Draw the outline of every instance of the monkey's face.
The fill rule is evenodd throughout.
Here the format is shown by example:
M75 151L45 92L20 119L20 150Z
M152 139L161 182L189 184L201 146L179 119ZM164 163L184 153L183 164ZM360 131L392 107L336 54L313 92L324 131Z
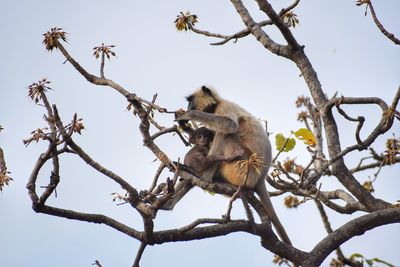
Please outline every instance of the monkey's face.
M205 127L201 127L196 130L190 135L189 142L196 145L207 146L212 142L213 138L214 135L212 131L211 131Z
M187 97L188 105L188 110L197 110L210 113L213 113L218 103L213 93L210 89L205 86L203 86L198 90L196 91L191 95Z
M197 145L204 146L208 146L210 142L211 141L209 136L206 134L197 134L195 137L195 144Z

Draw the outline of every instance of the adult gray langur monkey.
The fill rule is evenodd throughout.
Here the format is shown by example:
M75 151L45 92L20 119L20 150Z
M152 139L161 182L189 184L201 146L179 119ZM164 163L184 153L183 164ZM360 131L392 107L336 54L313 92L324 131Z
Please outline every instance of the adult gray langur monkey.
M271 163L271 146L266 132L263 128L259 120L241 107L234 103L221 98L215 90L205 86L203 86L187 97L188 103L188 110L177 120L192 120L200 123L215 133L208 155L221 155L226 156L231 155L239 148L244 151L243 158L247 159L254 153L262 162L259 172L254 168L250 168L246 177L239 172L236 164L237 160L229 161L221 161L207 168L202 174L202 178L208 181L212 182L214 177L221 177L228 183L235 186L245 185L244 187L254 190L258 195L270 220L271 220L281 239L288 244L292 244L287 234L279 220L274 209L265 184L265 178Z

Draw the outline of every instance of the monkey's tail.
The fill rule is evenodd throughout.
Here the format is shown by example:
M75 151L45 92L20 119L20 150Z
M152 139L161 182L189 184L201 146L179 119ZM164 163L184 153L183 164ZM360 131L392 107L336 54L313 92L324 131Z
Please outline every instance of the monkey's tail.
M264 183L261 185L257 186L257 192L268 216L282 241L286 243L287 244L292 245L292 244L283 226L278 218L278 217L274 209L268 192Z

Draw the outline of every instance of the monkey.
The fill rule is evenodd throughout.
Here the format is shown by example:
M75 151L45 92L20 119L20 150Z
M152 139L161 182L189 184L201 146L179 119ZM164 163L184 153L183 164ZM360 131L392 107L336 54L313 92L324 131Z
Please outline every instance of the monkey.
M184 164L189 167L196 171L197 176L201 177L205 170L217 162L224 161L231 161L243 155L244 151L239 147L232 155L209 155L210 145L213 138L213 133L208 129L204 127L200 127L200 128L194 131L189 138L189 142L194 145L187 153L184 158Z
M202 178L211 183L215 177L221 176L227 183L237 187L242 185L246 188L254 190L258 194L267 215L273 224L281 239L286 243L291 245L291 242L272 205L265 183L265 178L271 163L272 156L270 143L266 132L263 128L259 120L237 104L221 98L215 90L205 86L203 86L187 97L188 105L188 110L182 115L178 117L178 120L192 120L200 123L215 133L208 155L231 155L239 148L244 151L243 156L247 160L254 152L262 161L261 170L250 168L246 178L238 172L236 164L237 160L227 161L222 161L207 168L202 174Z
M228 162L241 157L244 152L241 148L237 148L231 155L210 155L209 152L211 143L213 139L213 132L205 127L201 127L196 130L189 131L189 143L194 145L186 154L184 158L184 165L190 168L190 171L193 170L196 176L201 177L205 170L209 168L217 162L226 161ZM163 209L172 209L179 200L190 190L194 186L189 182L184 180L179 184L175 187L176 195L161 208Z

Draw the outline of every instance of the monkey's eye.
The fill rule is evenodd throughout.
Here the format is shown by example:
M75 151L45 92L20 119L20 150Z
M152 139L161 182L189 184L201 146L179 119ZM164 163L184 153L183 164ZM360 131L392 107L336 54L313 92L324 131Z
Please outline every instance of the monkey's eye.
M209 138L207 136L202 134L200 134L196 135L196 138L198 139L205 138Z

